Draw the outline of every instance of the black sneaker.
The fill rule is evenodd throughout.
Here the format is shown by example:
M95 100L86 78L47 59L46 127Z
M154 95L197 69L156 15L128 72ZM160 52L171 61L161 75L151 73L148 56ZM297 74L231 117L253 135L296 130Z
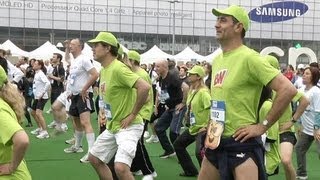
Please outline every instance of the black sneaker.
M158 157L165 159L169 157L175 156L177 154L174 152L166 152L166 151L161 155Z

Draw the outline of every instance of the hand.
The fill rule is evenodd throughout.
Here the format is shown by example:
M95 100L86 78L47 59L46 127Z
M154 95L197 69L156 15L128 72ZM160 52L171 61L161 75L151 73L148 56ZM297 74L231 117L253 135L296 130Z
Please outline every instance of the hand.
M137 116L131 113L127 116L127 117L122 120L121 123L120 127L123 129L126 129L136 117Z
M106 111L102 108L99 109L99 114L98 118L100 126L102 127L106 125L106 121L107 121L105 112Z
M250 138L259 136L261 135L267 131L267 127L259 123L259 124L252 125L248 125L248 126L237 129L234 135L233 134L233 139L234 137L236 141L239 141L239 139L241 143L244 142Z
M290 121L287 122L280 126L280 132L282 132L286 130L288 130L292 127L293 123Z
M183 109L185 105L184 103L179 103L181 104L176 105L175 109L177 114L177 111L179 114L179 111Z
M65 48L69 48L70 40L65 40L63 43L63 44Z
M84 103L88 97L89 98L88 92L86 90L82 90L81 92L81 96Z
M9 175L13 173L13 169L10 163L6 164L1 164L0 167L0 176L3 175Z
M320 141L320 129L316 129L315 131L314 129L314 137L319 143Z

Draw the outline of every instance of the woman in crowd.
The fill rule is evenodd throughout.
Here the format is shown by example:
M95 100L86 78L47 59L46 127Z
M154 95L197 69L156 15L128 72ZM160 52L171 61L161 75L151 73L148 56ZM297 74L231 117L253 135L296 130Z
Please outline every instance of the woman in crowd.
M307 173L306 162L306 154L312 143L315 139L318 146L318 152L320 155L320 132L319 127L315 123L319 119L320 109L320 89L316 86L319 79L320 74L319 72L319 68L313 67L309 67L304 70L303 79L304 86L299 91L303 92L310 102L309 106L306 109L300 118L299 121L301 124L298 134L298 141L296 146L297 168L297 179L308 179Z
M35 70L35 74L33 83L33 87L34 101L32 107L32 113L31 113L37 123L38 127L38 128L30 132L35 135L37 135L37 138L41 139L48 138L49 138L49 135L46 129L47 129L46 123L44 119L43 113L43 109L48 99L48 91L50 87L50 82L45 74L46 74L46 70L43 61L39 60L36 60L33 65L33 69Z
M16 87L9 82L8 82L6 73L2 67L0 67L0 128L0 179L28 180L31 180L31 176L28 170L25 162L23 158L29 144L29 140L27 135L23 129L20 125L24 114L24 100L22 96Z
M202 161L201 150L201 142L202 136L205 132L205 128L207 125L210 112L211 101L210 94L208 89L204 83L203 78L205 75L205 70L201 66L195 65L189 72L188 79L190 83L190 89L188 94L187 103L188 110L186 116L190 124L189 130L188 128L177 138L173 144L174 148L180 164L184 172L180 173L180 176L197 176L198 171L191 159L191 158L186 149L190 144L196 141L196 148L195 153L200 166Z

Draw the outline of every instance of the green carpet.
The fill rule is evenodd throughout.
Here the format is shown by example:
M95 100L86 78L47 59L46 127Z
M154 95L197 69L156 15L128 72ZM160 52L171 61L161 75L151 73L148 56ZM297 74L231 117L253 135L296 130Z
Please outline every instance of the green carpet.
M25 158L29 169L34 180L84 180L99 179L90 164L82 164L78 161L85 153L73 154L68 154L64 153L63 149L69 146L63 142L73 136L72 135L72 129L69 121L68 124L70 128L68 132L60 135L52 135L53 130L49 129L50 139L39 140L29 132L35 128L25 128L29 135L31 142ZM197 178L191 178L179 177L179 174L182 170L175 157L167 159L162 159L158 157L163 151L159 143L154 144L146 144L150 157L158 175L157 179L162 180L169 180L174 179L176 180L193 179ZM310 150L309 150L307 159L309 180L316 180L320 179L320 175L319 166L319 160L316 151L315 145L314 144ZM280 171L279 175L269 178L271 180L281 180L285 179L282 167ZM194 163L198 164L194 155L194 143L188 149L193 156ZM97 129L97 124L95 114L92 117L93 128ZM52 115L45 114L45 119L50 123L52 119ZM86 152L87 146L85 138L83 142L84 146ZM136 179L141 179L141 176L136 176ZM295 164L295 156L293 160Z

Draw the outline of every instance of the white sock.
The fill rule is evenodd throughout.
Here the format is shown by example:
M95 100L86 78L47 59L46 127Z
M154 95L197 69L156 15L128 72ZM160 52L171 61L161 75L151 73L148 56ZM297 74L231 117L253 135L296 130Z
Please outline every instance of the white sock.
M87 133L86 136L88 144L88 152L90 150L93 145L95 141L95 134L93 133Z
M79 148L82 144L82 140L84 135L84 131L79 131L75 130L75 147Z

